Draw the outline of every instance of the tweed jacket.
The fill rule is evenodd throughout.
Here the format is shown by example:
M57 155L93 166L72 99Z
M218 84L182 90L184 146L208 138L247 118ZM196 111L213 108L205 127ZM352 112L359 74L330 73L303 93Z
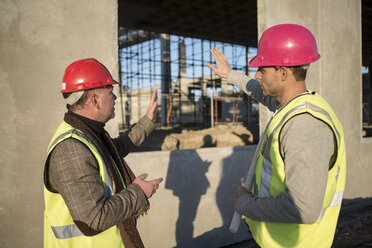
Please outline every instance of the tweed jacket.
M99 167L91 151L81 142L72 138L68 138L57 145L50 156L49 170L50 186L62 196L68 208L73 219L84 223L92 229L102 231L107 229L121 221L128 218L137 217L145 213L149 207L148 201L142 189L136 184L131 184L125 189L105 200L105 192L99 172ZM127 132L112 140L119 151L120 156L124 157L131 151L141 144L154 128L154 124L146 116L142 118ZM99 132L99 128L93 122L84 122L96 132Z

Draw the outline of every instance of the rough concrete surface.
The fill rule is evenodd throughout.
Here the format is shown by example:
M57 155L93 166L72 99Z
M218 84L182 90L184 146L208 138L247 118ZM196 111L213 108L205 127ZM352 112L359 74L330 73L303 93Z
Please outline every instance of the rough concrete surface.
M250 161L256 145L235 147L218 147L194 149L132 153L125 158L136 175L148 172L150 180L160 177L165 178L156 193L150 200L151 206L150 210L146 216L139 218L138 227L146 247L196 247L213 248L240 242L250 237L247 226L243 224L237 234L233 234L228 230L233 212L231 200L237 186L241 185L246 176Z
M43 170L48 144L56 128L62 120L65 109L65 104L60 93L64 71L68 64L78 59L94 57L107 66L116 80L118 60L117 14L117 1L83 0L79 1L71 0L62 1L56 0L38 0L34 1L22 0L0 0L0 7L0 135L0 159L2 164L0 168L0 223L0 248L21 247L39 248L43 246L43 213L44 209L43 190ZM112 121L108 126L109 131L117 129L117 121Z
M118 58L118 21L117 1L83 0L79 1L37 0L33 1L21 0L2 0L0 6L0 106L0 133L1 182L0 193L0 247L42 247L43 239L43 167L48 142L63 116L65 106L59 93L61 80L66 66L74 60L82 58L94 57L105 64L117 80ZM259 0L257 4L257 16L259 37L265 28L281 23L295 23L307 26L314 34L318 42L321 60L311 65L308 75L308 88L317 91L331 104L344 126L347 155L347 179L345 193L345 198L371 197L372 193L371 180L372 138L362 138L361 30L361 1L339 0L284 0L279 3L274 0ZM250 152L242 152L237 148L214 147L186 151L185 155L177 150L164 152L156 158L142 154L133 156L130 165L134 166L143 162L148 164L137 167L137 172L148 171L150 176L165 176L169 167L177 164L184 165L174 171L189 172L194 164L199 165L199 171L208 166L208 171L205 175L210 185L205 194L200 190L199 195L200 203L191 205L200 207L188 218L193 219L193 231L198 236L208 233L213 241L218 240L210 231L217 227L223 227L224 234L232 210L220 199L228 199L231 193L230 187L236 186L245 173L243 166L235 163L235 157L245 161L250 161ZM142 232L149 244L158 239L169 245L160 245L152 247L170 247L175 243L175 226L178 218L180 202L186 203L184 195L174 195L172 189L166 189L154 196L149 214L143 218ZM161 221L167 227L167 235L161 236L157 235L163 227L158 225ZM108 127L115 134L118 121L110 121ZM265 112L260 108L260 118L265 119ZM161 165L148 170L155 161ZM222 186L227 187L227 191L222 191ZM242 175L237 175L234 171L239 171ZM194 173L187 177L193 179ZM203 181L203 176L199 176L199 180Z

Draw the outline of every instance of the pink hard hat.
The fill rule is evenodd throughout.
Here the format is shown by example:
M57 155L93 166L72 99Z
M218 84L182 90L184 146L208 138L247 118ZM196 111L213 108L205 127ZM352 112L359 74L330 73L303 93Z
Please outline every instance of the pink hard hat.
M66 93L80 91L95 88L107 86L107 85L118 84L112 77L110 73L105 66L95 59L93 58L86 59L82 59L74 62L67 67L62 81L62 88L61 93Z
M283 66L288 66L305 65L316 61L321 57L317 50L317 46L315 38L309 30L302 26L294 24L282 24L280 25L276 25L264 31L258 45L257 55L249 62L249 66L253 67L270 66L274 66L278 67Z

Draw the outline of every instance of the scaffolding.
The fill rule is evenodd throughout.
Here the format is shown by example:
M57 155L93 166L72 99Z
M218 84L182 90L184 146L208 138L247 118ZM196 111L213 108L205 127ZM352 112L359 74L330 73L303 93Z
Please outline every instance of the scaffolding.
M154 91L158 91L158 95L161 100L156 122L161 126L208 127L228 122L241 122L248 125L258 123L258 103L250 98L235 86L227 84L226 80L216 77L206 64L215 62L209 50L213 47L217 47L224 52L234 71L235 70L251 76L254 72L248 66L248 60L255 55L257 49L237 45L179 36L168 34L160 34L148 31L121 29L119 33L120 96L119 100L122 105L121 121L122 127L127 127L135 122L145 114L151 96Z

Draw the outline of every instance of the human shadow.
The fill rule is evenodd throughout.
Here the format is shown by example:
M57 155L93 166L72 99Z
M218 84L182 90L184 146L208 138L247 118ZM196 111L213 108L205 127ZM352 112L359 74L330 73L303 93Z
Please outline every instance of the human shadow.
M170 153L170 158L166 180L165 184L165 188L173 190L173 194L179 198L179 213L176 225L176 237L177 247L195 247L193 244L193 236L194 228L193 223L195 219L200 200L202 195L206 194L207 189L210 185L208 180L206 174L212 162L202 160L201 158L194 148L189 150L175 150Z
M245 145L247 145L251 143L249 140L251 136L252 135L244 134L239 134L235 132L232 132L232 134L233 134L240 138Z
M248 171L253 153L251 152L247 153L247 149L244 147L233 147L231 155L223 159L222 164L222 176L216 194L216 202L222 218L223 222L222 226L216 227L193 239L195 244L199 245L193 247L220 247L224 245L228 245L245 240L249 240L251 237L246 224L243 220L239 230L237 233L230 233L229 228L234 211L232 204L232 197L237 187L241 185ZM239 163L236 161L247 161L244 163ZM215 217L211 216L211 218L218 218L220 217Z
M217 143L217 141L214 141L213 143L213 139L211 135L205 135L203 138L203 145L200 147L216 147Z

